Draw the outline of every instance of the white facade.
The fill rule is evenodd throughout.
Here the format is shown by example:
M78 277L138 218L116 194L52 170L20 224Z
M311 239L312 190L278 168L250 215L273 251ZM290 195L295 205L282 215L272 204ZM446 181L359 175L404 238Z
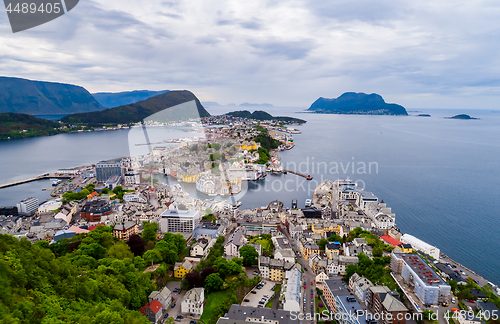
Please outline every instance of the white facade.
M163 212L160 216L160 221L159 223L161 232L163 233L167 232L176 233L190 233L199 225L200 215L199 211L187 210L170 210L170 209Z
M141 176L139 172L137 171L130 171L125 173L124 180L126 185L133 185L140 184L141 182Z
M194 288L186 292L186 293L182 299L181 304L181 313L193 313L200 316L203 312L204 300L204 288Z
M283 282L281 294L280 299L284 300L283 307L284 311L292 311L301 312L301 288L302 286L301 271L294 269L285 272L285 278Z
M147 199L142 195L138 193L128 193L130 194L125 194L123 197L124 201L128 202L132 202L147 203Z
M402 243L406 243L411 244L413 248L424 253L429 255L434 258L434 259L439 260L440 256L440 249L425 242L413 236L408 234L404 234L401 238L400 240Z
M22 201L17 204L18 213L22 215L31 215L37 210L39 206L39 202L37 198L32 197L26 199Z
M52 212L61 207L62 206L62 202L61 201L51 200L44 203L38 207L38 212L41 213L45 213Z

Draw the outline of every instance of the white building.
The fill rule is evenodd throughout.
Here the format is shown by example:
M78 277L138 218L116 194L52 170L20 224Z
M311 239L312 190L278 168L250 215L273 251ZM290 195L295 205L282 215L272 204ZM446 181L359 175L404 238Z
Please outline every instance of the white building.
M196 243L194 243L191 247L190 256L195 257L205 257L209 254L210 249L214 244L216 240L210 236L206 236L200 235L196 238Z
M279 249L275 251L274 256L275 259L282 259L288 262L295 262L295 254L292 249Z
M191 210L169 210L164 211L160 216L160 221L159 223L161 232L182 233L190 233L199 225L200 215L199 211Z
M156 299L157 300L162 304L162 307L163 311L167 310L169 305L171 304L172 298L172 292L166 286L160 291L154 291L149 295L148 300L149 303Z
M123 197L124 201L129 202L147 203L147 200L142 194L138 193L129 193L124 195Z
M17 204L18 214L23 215L31 215L37 210L39 206L39 202L37 198L31 197L21 201Z
M408 234L404 234L400 239L401 242L411 244L414 249L422 252L429 255L434 258L434 259L439 260L440 256L440 249L425 242L413 236Z
M301 312L301 286L302 288L301 270L293 269L285 272L285 278L284 278L280 295L280 299L283 303L283 309L286 311L290 311Z
M192 313L200 316L203 312L204 296L204 288L194 288L186 292L186 293L182 299L181 304L181 313Z
M136 171L129 171L125 173L124 180L126 185L133 185L140 184L141 182L141 176L140 172Z
M265 279L269 279L269 268L270 258L265 256L260 256L258 259L258 265L260 273L261 278Z
M62 206L62 201L50 200L42 204L38 207L38 213L47 213L52 212L56 210Z
M364 302L366 301L367 293L368 289L374 286L372 282L365 277L364 276L360 276L356 273L349 278L349 286L350 288L359 299Z
M234 233L233 233L230 239L226 245L224 247L224 251L227 256L235 256L239 257L239 249L243 246L247 244L247 240L242 233L242 232L238 231Z

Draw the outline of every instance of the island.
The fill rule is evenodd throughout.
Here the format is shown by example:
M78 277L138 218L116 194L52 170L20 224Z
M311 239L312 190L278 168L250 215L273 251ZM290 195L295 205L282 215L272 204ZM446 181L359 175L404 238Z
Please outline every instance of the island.
M456 115L452 117L444 117L447 119L453 119L470 120L475 120L480 118L476 118L469 116L471 115L463 114L459 114L457 115Z
M380 95L374 93L370 94L350 92L346 92L339 97L334 99L320 97L313 103L307 111L316 113L339 114L352 114L375 115L408 115L406 109L400 105L392 103L386 103Z
M431 115L429 114L418 114L417 117L431 117Z
M261 121L267 120L274 121L280 121L286 124L303 124L307 121L300 119L291 117L279 116L274 116L264 111L255 111L252 113L246 110L241 111L235 111L225 114L227 116L243 118L256 120Z

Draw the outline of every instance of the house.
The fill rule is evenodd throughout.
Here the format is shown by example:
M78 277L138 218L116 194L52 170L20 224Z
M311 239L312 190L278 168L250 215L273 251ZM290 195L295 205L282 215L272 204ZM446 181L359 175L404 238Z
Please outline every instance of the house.
M292 249L278 249L274 254L274 258L277 259L282 259L289 262L295 262L295 255Z
M487 299L488 297L479 289L469 289L470 292L472 296L478 299Z
M209 254L210 249L214 244L216 240L213 238L209 236L203 236L199 235L196 242L191 246L190 255L190 256L195 257L205 257Z
M121 240L123 240L128 241L131 236L139 233L138 226L135 222L129 221L126 222L121 224L116 224L113 228L113 237L115 237Z
M148 300L150 303L154 300L158 300L162 305L162 307L163 311L167 310L173 298L172 296L172 292L165 286L161 291L154 291L149 295Z
M398 300L399 296L397 292L390 291L389 287L383 286L374 286L367 289L366 305L373 313L378 314L377 318L380 318L382 323L389 324L406 324L406 314L408 310L401 301Z
M494 316L494 314L500 315L500 311L498 308L495 304L491 302L487 302L480 300L476 301L476 303L479 310L484 314L489 314L490 316Z
M327 270L328 274L337 276L339 271L338 266L338 257L336 260L330 259L327 260Z
M397 245L396 249L399 250L395 253L413 253L414 251L414 250L411 245L411 244L406 243L402 243L398 245Z
M326 244L325 248L325 252L328 258L328 259L332 259L334 254L338 256L340 253L340 248L341 246L339 242L330 242Z
M372 282L365 277L364 276L360 276L356 273L349 278L349 286L350 288L359 299L365 303L366 299L368 289L374 286Z
M270 258L265 256L259 256L258 261L258 265L261 277L264 279L269 279L269 266Z
M231 238L224 247L224 251L227 256L239 256L239 248L247 244L247 240L246 239L241 231L236 231L238 232L233 233Z
M323 283L324 281L329 279L329 277L326 273L325 270L319 270L315 278L316 283Z
M138 311L142 313L149 321L156 324L161 317L162 315L162 304L156 299L151 302L148 302L145 306L141 307Z
M204 299L204 288L193 288L187 292L182 299L181 304L181 313L192 313L196 315L200 315L203 313Z
M192 263L190 261L186 260L182 263L180 262L176 262L174 266L174 277L180 279L181 279L188 273L192 271L193 267Z
M359 262L359 260L357 256L344 256L342 255L338 257L338 271L339 275L345 275L346 267L351 264L357 265Z

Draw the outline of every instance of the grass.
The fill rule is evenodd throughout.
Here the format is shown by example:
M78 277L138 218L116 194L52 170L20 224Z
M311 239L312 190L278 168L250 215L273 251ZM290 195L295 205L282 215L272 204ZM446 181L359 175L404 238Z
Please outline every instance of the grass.
M266 303L265 307L268 308L272 308L273 304L274 297L272 298Z
M202 321L205 323L208 323L212 315L214 310L220 306L223 306L226 300L230 300L230 294L226 291L218 291L220 292L216 292L209 294L206 298L207 302L205 306L204 310L200 319Z
M278 293L281 289L281 284L276 284L274 289L272 290L276 293Z
M320 297L317 294L316 296L316 306L315 304L316 308L315 313L321 313L325 310L327 310L327 309L324 304ZM321 302L324 305L321 307L319 307L319 303Z

